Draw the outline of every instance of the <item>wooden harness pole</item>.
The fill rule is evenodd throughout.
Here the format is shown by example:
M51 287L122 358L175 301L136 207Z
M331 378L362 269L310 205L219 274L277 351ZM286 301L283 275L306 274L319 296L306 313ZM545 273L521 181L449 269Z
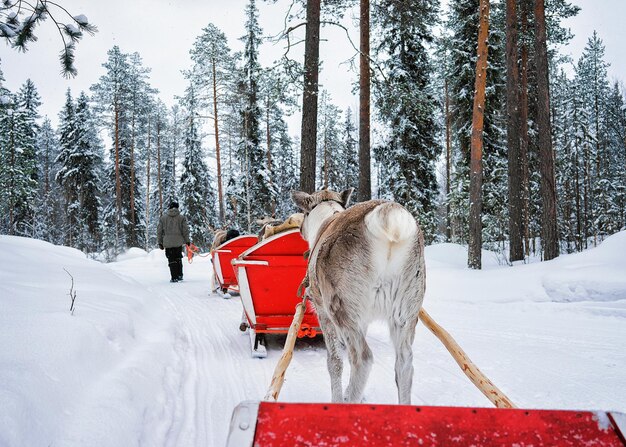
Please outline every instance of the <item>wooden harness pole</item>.
M465 374L480 391L498 408L517 408L504 393L497 388L480 370L469 358L448 332L435 322L425 310L421 308L419 314L419 318L430 331L442 342Z
M281 357L275 368L272 378L270 386L264 398L264 401L269 401L276 402L284 381L285 374L293 356L293 352L298 333L303 319L306 307L306 296L296 307L296 311L290 327L287 336Z

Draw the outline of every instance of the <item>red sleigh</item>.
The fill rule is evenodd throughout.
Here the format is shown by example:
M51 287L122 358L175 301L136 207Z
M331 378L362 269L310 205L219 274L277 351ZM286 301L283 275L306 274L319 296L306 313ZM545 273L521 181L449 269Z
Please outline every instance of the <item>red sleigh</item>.
M230 290L238 293L238 287L237 278L231 265L231 261L239 256L243 252L257 243L259 239L254 235L243 235L227 241L211 251L212 259L217 285L213 290L219 290L224 296Z
M266 357L265 333L287 333L294 316L296 305L302 301L297 295L298 289L306 273L307 263L303 256L308 247L307 243L301 238L299 230L295 229L275 235L246 250L232 262L238 278L239 290L245 318L242 324L242 330L249 329L253 357ZM321 332L317 315L308 301L307 306L298 337L313 337Z

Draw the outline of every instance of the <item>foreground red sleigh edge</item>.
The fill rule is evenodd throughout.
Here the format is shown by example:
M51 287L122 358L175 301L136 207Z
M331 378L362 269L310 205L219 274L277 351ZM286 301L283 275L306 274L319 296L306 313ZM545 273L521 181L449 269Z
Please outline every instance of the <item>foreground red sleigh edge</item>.
M253 235L242 235L225 242L215 249L211 251L213 265L216 279L218 284L218 287L224 295L228 290L238 291L237 287L238 285L236 276L231 265L231 261L243 252L258 242L257 236Z
M518 447L569 446L625 447L626 415L620 413L583 411L507 409L354 404L316 404L253 402L240 403L234 410L230 425L227 447L257 447L352 446L365 447L440 446L479 447L514 446Z
M307 263L303 256L308 247L307 243L301 238L299 230L295 229L274 235L243 252L239 257L231 261L238 277L239 289L247 325L250 332L252 355L256 357L263 357L267 354L264 345L264 333L287 333L294 317L296 305L302 301L297 295L298 289L306 273ZM307 306L298 337L313 337L321 332L317 315L308 301Z

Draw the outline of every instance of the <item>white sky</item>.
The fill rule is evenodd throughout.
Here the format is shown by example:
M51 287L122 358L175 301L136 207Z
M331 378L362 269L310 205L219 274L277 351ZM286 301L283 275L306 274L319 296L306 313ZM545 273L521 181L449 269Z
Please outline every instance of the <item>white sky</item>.
M146 66L152 68L151 84L160 90L160 97L168 106L173 104L175 95L181 94L184 88L184 80L179 71L190 66L188 53L196 37L208 23L213 23L227 35L232 50L242 49L239 39L244 33L244 10L248 0L234 0L227 3L217 0L63 0L62 4L74 14L85 14L100 30L95 36L86 36L77 46L76 63L79 73L76 78L68 80L61 77L58 56L61 45L57 30L47 21L38 30L39 41L31 45L27 53L19 53L0 43L1 66L9 89L15 92L28 77L33 80L43 100L42 115L47 115L55 122L64 101L65 90L70 86L75 97L96 82L103 72L101 65L106 59L106 51L117 44L125 52L140 52ZM623 23L626 12L626 0L603 0L600 8L598 0L573 0L583 8L578 17L567 22L576 35L568 51L576 61L595 28L606 45L606 59L611 64L609 75L626 82L626 28ZM334 103L343 109L349 106L356 110L358 105L357 99L351 94L352 83L357 77L343 62L353 56L354 52L343 30L335 27L322 29L322 38L329 40L322 43L320 54L325 64L319 80L331 93ZM277 35L283 28L284 15L291 1L279 0L275 5L259 1L260 21L265 35ZM261 48L261 62L268 65L282 54L284 45L267 43ZM302 61L303 44L290 52L295 59ZM353 31L352 39L358 46L358 35ZM355 14L349 14L344 22L350 23ZM299 133L293 127L290 133Z

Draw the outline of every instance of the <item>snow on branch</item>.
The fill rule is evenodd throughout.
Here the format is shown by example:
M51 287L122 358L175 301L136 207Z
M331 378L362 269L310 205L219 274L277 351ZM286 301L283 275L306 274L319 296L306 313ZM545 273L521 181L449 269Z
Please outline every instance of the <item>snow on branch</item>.
M97 32L97 28L89 22L84 14L73 15L66 9L58 3L48 0L37 0L33 3L23 0L3 0L0 4L0 38L4 38L10 46L19 51L26 52L30 43L37 41L35 30L36 26L49 18L56 27L62 42L63 47L59 57L62 68L61 73L66 77L72 77L76 75L77 71L74 65L74 57L75 45L83 36L85 32L92 35Z

